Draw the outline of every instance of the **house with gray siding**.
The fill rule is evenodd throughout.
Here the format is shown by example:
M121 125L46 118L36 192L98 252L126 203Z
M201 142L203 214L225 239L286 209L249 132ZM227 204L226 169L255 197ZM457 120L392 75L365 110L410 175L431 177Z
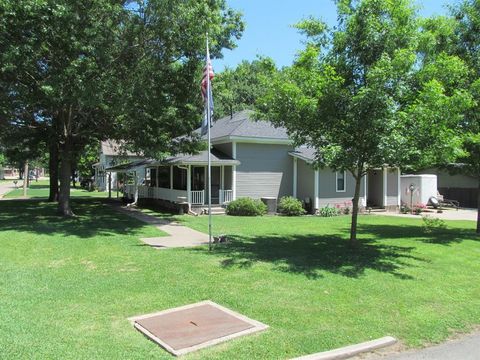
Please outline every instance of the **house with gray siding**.
M100 142L99 155L99 161L93 165L94 171L94 184L100 191L113 190L117 190L118 186L118 181L117 172L109 172L105 169L121 164L128 163L142 159L142 156L129 151L124 150L121 142L110 140Z
M354 179L349 172L337 172L327 168L317 169L313 166L315 154L312 149L305 147L296 148L284 128L277 128L267 121L256 121L251 118L252 112L242 111L215 121L211 129L212 157L212 204L221 206L233 200L244 197L255 198L293 196L305 202L313 212L326 205L341 207L350 206L354 190ZM151 162L145 167L144 178L141 186L130 184L125 187L125 196L132 198L137 186L139 197L176 203L187 203L193 207L203 207L208 199L207 178L207 150L195 155L182 154ZM399 206L399 169L389 169L385 167L371 172L362 181L361 206L395 207Z

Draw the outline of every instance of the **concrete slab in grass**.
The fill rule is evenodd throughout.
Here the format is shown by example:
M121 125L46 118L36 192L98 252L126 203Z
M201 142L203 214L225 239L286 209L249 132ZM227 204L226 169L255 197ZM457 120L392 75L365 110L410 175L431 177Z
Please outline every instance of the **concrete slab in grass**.
M265 330L269 327L262 323L244 316L210 301L205 301L197 303L128 319L133 322L134 327L150 339L172 354L178 356L242 336Z

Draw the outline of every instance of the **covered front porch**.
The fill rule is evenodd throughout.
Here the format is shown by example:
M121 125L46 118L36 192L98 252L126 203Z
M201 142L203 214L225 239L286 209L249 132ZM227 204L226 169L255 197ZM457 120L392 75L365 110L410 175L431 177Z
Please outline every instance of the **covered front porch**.
M205 151L197 155L184 155L167 159L163 161L153 162L146 167L144 179L137 183L128 183L124 188L124 196L130 199L135 199L135 194L140 199L150 199L168 201L168 202L200 207L208 204L208 174L207 159L208 153ZM213 149L211 160L211 204L222 206L235 199L235 188L234 173L236 166L239 162Z

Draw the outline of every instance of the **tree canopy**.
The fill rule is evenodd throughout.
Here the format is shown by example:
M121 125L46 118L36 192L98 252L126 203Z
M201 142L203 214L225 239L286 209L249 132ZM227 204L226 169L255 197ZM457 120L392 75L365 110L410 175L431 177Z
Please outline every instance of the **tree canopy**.
M277 71L274 61L270 58L266 57L260 57L250 62L245 60L234 68L227 68L221 72L217 73L214 83L215 113L215 118L220 118L226 116L231 115L235 112L247 109L253 109L257 100L264 91L264 85L272 75L276 73Z
M369 170L385 166L396 166L422 160L425 153L439 155L438 149L450 148L455 138L450 130L454 124L462 119L462 112L471 105L467 92L445 88L444 82L452 79L441 79L436 75L452 67L460 77L465 68L462 62L445 56L439 68L419 51L420 21L412 2L407 0L394 1L386 0L361 0L357 1L338 1L338 25L332 29L318 19L310 18L297 24L297 28L307 36L306 48L300 53L292 67L286 69L270 80L267 90L258 106L261 115L273 121L276 125L285 127L298 144L308 145L316 149L316 165L329 167L335 170L349 170L355 179L355 189L350 240L355 245L361 180ZM443 150L442 155L450 154Z
M132 148L143 150L147 155L172 150L171 138L193 130L201 120L201 98L197 90L205 55L205 34L208 30L211 39L213 56L221 56L222 48L232 48L244 29L240 14L229 8L223 0L190 0L184 1L162 0L137 1L95 0L84 2L71 0L51 1L26 0L19 2L0 0L0 112L1 120L12 127L36 128L45 132L50 145L56 143L60 162L60 185L59 212L65 215L72 215L69 202L70 176L75 156L89 141L122 138Z

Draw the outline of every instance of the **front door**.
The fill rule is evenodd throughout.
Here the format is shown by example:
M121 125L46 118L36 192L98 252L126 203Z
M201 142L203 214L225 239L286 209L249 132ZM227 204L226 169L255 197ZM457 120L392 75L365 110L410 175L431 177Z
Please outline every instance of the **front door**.
M203 167L193 167L192 176L192 189L193 191L197 191L204 190L206 186L205 185L205 168Z
M220 167L216 166L218 167L212 167L211 170L212 179L211 183L212 195L212 204L219 204L220 202L220 181L221 183Z

